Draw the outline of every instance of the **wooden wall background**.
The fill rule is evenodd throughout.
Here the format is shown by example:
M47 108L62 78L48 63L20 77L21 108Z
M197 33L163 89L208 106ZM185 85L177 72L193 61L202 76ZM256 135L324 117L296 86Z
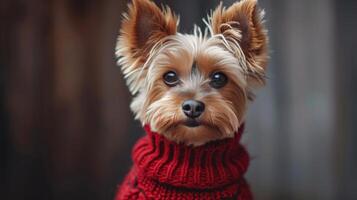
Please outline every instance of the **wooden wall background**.
M113 198L116 186L130 166L130 149L142 132L138 123L134 121L128 107L130 97L114 58L114 48L122 11L125 10L126 0L2 0L0 6L0 199L19 200L25 199L108 200ZM271 58L268 86L257 93L257 100L252 104L248 117L248 125L244 141L254 158L248 176L257 199L269 200L286 199L354 199L357 195L357 172L357 137L355 133L357 117L357 83L357 59L355 55L357 28L357 3L352 0L341 1L333 0L273 0L259 0L267 13L266 17L271 39ZM181 17L181 31L191 32L193 22L202 25L201 18L206 16L207 12L219 3L215 0L161 0L157 3L168 3ZM223 4L230 5L234 0L225 0Z
M120 176L124 173L130 161L129 154L131 135L128 135L131 117L128 107L129 95L125 87L118 67L115 66L113 51L120 21L120 15L124 7L124 1L107 1L16 1L1 2L2 16L2 32L5 36L2 42L3 59L1 65L5 66L3 78L6 84L2 86L5 92L3 104L5 108L7 156L4 172L5 185L4 194L6 199L111 199Z

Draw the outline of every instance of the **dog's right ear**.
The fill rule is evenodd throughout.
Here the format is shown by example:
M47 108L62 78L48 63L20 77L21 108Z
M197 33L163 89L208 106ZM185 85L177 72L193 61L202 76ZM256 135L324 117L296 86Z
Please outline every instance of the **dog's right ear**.
M177 18L168 7L162 10L149 0L133 0L132 4L129 4L129 11L124 15L116 48L116 54L119 59L118 64L122 66L122 69L128 84L130 91L134 94L138 91L145 77L145 73L146 69L142 69L143 65L149 56L151 48L167 36L176 34L177 28Z

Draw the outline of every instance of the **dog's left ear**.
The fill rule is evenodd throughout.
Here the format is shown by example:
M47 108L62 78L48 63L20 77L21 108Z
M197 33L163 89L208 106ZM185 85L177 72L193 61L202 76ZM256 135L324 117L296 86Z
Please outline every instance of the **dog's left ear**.
M122 66L122 70L127 80L127 83L131 92L135 94L143 83L142 81L145 77L145 69L142 68L148 57L151 49L164 38L170 35L175 35L177 31L177 18L168 7L161 9L155 5L155 3L150 0L132 0L132 4L128 4L129 11L124 15L116 48L116 54L119 58L118 64Z
M267 63L268 58L267 43L268 43L267 32L264 27L263 20L264 12L257 7L257 0L244 0L235 3L226 10L221 4L216 8L211 17L211 26L213 34L221 34L229 41L233 41L239 45L243 52L249 68L256 72L264 73Z

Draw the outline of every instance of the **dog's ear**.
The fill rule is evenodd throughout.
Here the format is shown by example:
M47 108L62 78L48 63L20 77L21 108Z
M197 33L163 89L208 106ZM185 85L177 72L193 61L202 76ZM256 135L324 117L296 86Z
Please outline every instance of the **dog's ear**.
M177 18L168 7L161 9L156 6L155 3L148 0L133 0L131 4L128 5L129 10L124 15L116 48L116 55L119 57L118 64L122 65L122 68L131 92L135 93L139 89L140 79L143 79L143 72L142 67L149 55L151 48L162 39L167 36L176 34L177 28Z
M243 52L247 62L248 67L255 72L264 73L267 63L268 58L267 45L268 42L267 33L264 27L263 21L264 11L261 11L257 6L257 0L243 0L233 4L226 10L221 4L216 8L211 17L211 27L213 34L221 34L228 40L238 44Z

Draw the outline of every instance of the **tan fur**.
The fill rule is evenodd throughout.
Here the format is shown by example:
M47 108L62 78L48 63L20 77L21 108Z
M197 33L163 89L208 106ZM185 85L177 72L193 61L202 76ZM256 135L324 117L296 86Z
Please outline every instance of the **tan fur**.
M262 76L266 67L268 59L268 53L267 49L268 41L267 33L263 25L263 20L264 12L259 10L257 7L257 0L244 0L235 3L226 10L221 3L215 10L211 18L211 27L214 34L222 34L229 40L237 40L245 55L251 72L250 80L255 82L254 84L264 83L264 79Z
M168 7L162 12L153 2L146 0L133 0L133 4L129 4L129 12L124 14L124 19L122 22L120 33L117 44L116 53L119 57L123 56L122 59L119 59L118 64L122 65L123 72L126 78L130 89L133 94L137 92L144 78L141 72L142 68L150 53L151 48L156 44L160 42L161 39L167 36L176 34L177 26L177 18Z
M131 107L137 118L144 124L149 124L154 131L164 135L171 140L197 146L215 140L232 137L244 120L247 105L252 88L258 83L264 83L264 75L267 59L267 35L262 23L262 16L256 6L256 0L243 0L226 9L220 5L213 13L209 20L208 27L211 31L211 35L204 34L196 27L193 35L180 34L176 32L177 20L168 7L162 11L153 3L148 0L134 0L133 5L129 5L129 11L124 20L121 29L116 53L119 58L118 63L122 68L131 92L135 95ZM184 101L190 99L198 100L205 104L205 110L198 120L201 125L193 128L185 126L184 123L187 118L183 112L181 106ZM217 89L210 87L210 75L215 72L223 72L228 78L228 82L224 87ZM163 80L163 75L170 70L177 73L181 83L174 87L167 86ZM195 62L196 68L192 67Z

